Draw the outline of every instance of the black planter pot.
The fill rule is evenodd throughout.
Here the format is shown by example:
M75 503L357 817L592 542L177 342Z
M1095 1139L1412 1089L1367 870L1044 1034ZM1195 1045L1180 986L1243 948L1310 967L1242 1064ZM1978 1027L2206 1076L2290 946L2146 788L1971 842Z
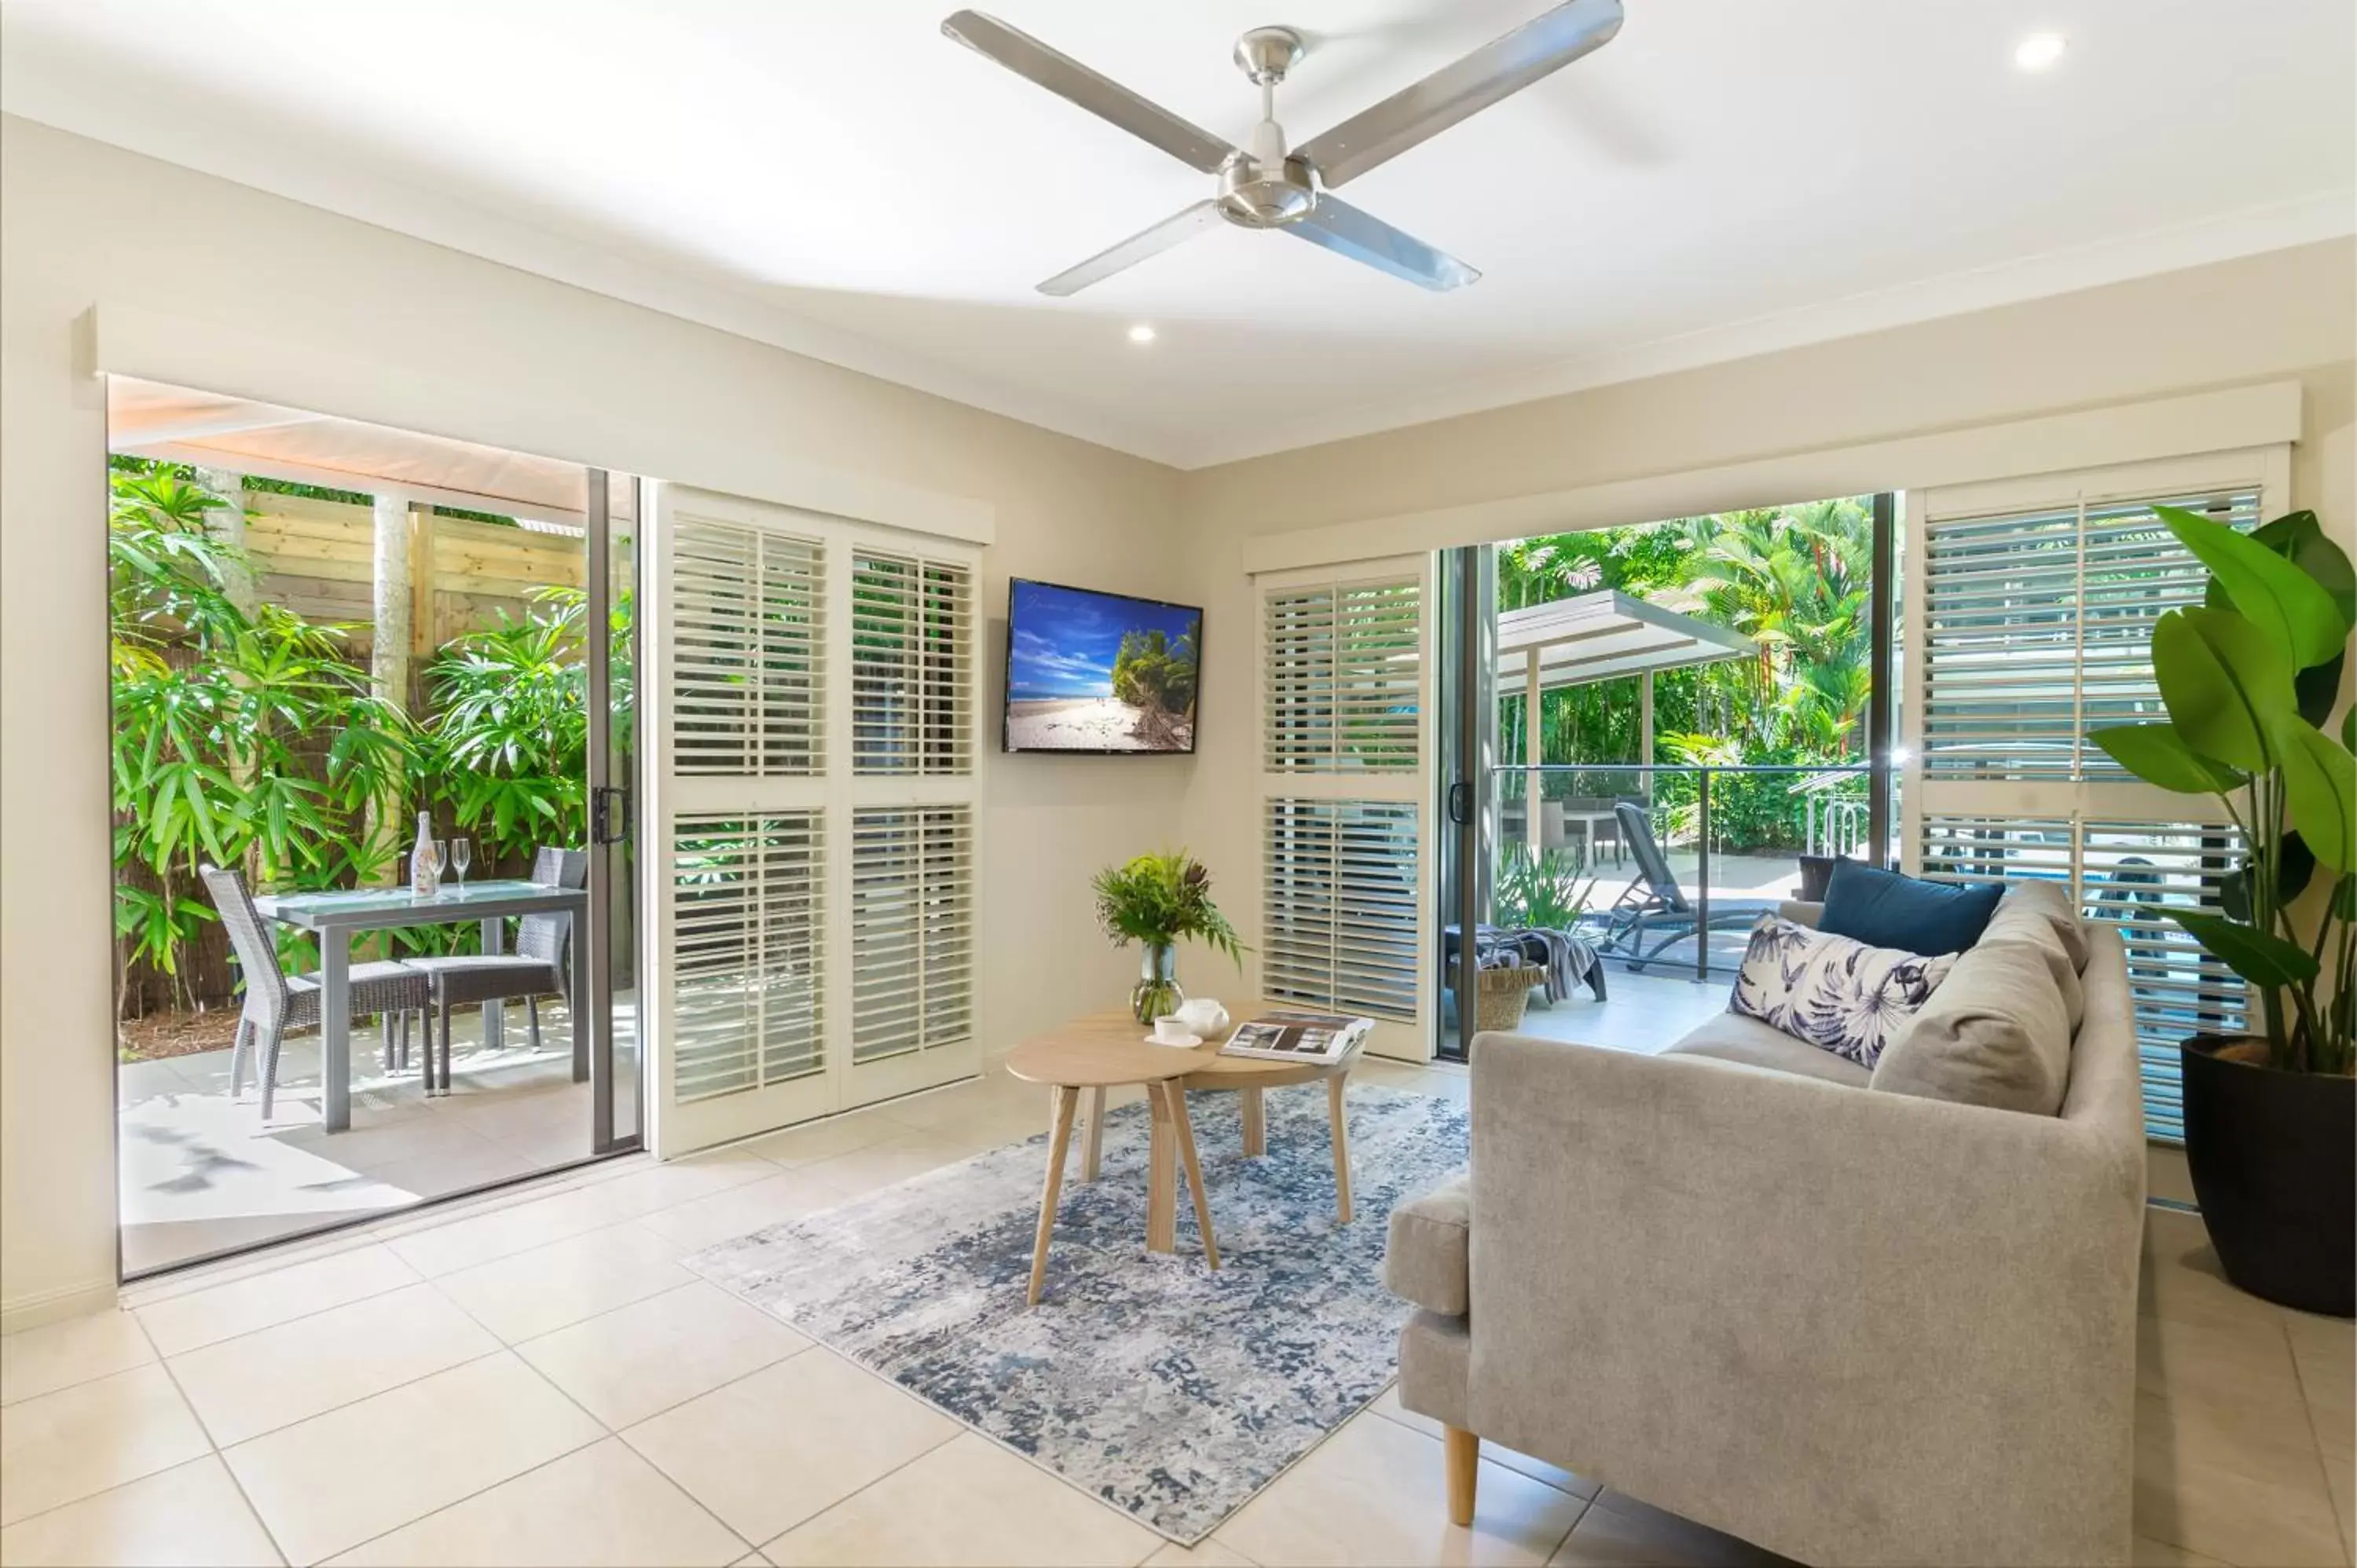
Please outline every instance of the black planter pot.
M2222 1269L2232 1283L2255 1295L2298 1310L2347 1317L2357 1314L2357 1078L2285 1071L2221 1058L2218 1051L2239 1041L2204 1035L2184 1042L2180 1048L2187 1159L2195 1193Z

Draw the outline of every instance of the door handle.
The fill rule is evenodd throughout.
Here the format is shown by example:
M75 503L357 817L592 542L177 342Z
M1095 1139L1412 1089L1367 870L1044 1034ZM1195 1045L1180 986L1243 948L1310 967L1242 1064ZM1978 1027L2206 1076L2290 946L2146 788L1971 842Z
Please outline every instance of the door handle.
M593 791L592 841L602 845L626 842L630 834L633 815L631 791L619 787L600 786Z
M1471 822L1471 799L1469 783L1462 780L1450 784L1447 798L1447 813L1450 822L1458 825L1466 825Z

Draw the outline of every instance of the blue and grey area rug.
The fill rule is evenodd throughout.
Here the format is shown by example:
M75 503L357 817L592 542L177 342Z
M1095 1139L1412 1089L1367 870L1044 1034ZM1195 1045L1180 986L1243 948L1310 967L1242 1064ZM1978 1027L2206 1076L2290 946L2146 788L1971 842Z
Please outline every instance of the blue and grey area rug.
M1455 1101L1362 1085L1348 1092L1355 1221L1337 1224L1323 1085L1267 1092L1267 1156L1243 1158L1238 1097L1222 1092L1189 1097L1223 1266L1209 1273L1182 1188L1178 1252L1165 1257L1144 1251L1147 1118L1142 1102L1108 1115L1101 1180L1079 1185L1074 1147L1049 1255L1047 1293L1037 1309L1024 1305L1045 1162L1045 1134L933 1171L841 1207L713 1247L689 1267L1176 1541L1192 1545L1388 1385L1396 1373L1397 1334L1411 1309L1383 1286L1381 1266L1389 1211L1463 1167L1468 1151L1468 1111Z

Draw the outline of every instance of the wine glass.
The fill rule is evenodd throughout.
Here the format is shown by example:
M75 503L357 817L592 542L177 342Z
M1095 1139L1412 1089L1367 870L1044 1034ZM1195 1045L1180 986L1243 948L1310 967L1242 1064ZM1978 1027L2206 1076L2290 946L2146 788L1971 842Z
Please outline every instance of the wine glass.
M429 842L427 854L428 863L437 885L448 863L447 841L436 839Z
M450 841L449 852L452 865L457 875L462 894L471 862L471 843L469 838L457 837Z

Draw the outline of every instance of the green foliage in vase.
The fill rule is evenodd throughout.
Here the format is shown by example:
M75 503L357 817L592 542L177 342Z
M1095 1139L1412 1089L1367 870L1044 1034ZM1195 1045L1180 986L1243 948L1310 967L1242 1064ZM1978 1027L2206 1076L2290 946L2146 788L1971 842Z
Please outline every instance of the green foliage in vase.
M2345 1074L2352 1069L2352 1026L2357 1021L2357 711L2343 716L2338 738L2324 730L2357 622L2357 572L2309 511L2289 513L2246 535L2190 510L2158 507L2160 521L2212 574L2204 605L2165 613L2151 632L2152 660L2168 721L2094 729L2087 737L2133 775L2169 791L2215 796L2241 830L2247 851L2216 912L2173 912L2173 919L2257 993L2271 1064L2280 1069ZM2294 908L2321 872L2332 879L2303 913Z
M1196 940L1240 962L1243 947L1232 924L1211 899L1209 870L1184 850L1142 854L1121 865L1104 868L1096 874L1092 884L1099 921L1107 937L1119 948L1136 941L1150 946L1168 946L1182 939Z

